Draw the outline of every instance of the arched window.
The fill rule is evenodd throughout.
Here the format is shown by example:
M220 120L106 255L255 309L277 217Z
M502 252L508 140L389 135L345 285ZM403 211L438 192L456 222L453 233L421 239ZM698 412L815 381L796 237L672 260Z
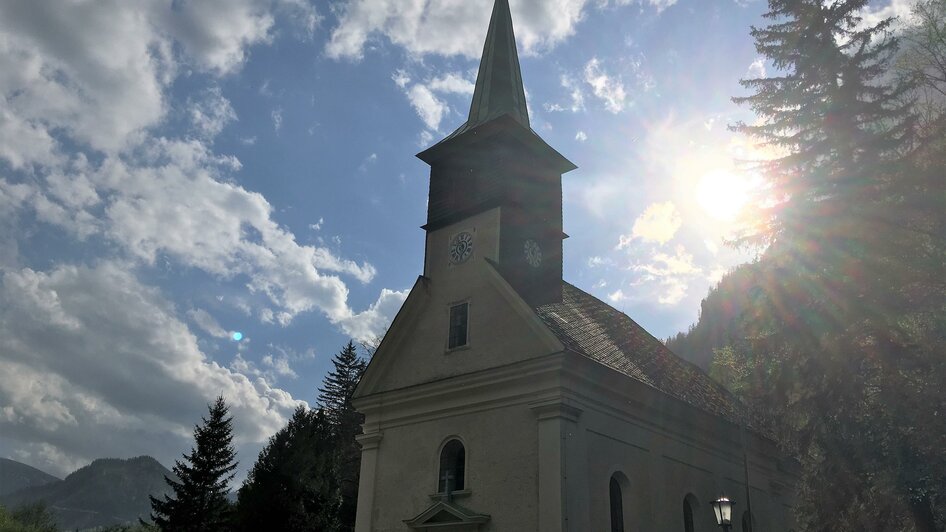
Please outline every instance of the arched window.
M698 504L694 495L689 493L684 499L683 506L684 532L695 532L694 523L694 511Z
M610 480L609 490L610 494L610 510L611 532L624 532L624 522L623 499L622 486L615 474Z
M440 455L440 465L438 479L438 493L445 493L463 490L465 483L465 449L463 445L459 440L453 439L448 442L443 448Z

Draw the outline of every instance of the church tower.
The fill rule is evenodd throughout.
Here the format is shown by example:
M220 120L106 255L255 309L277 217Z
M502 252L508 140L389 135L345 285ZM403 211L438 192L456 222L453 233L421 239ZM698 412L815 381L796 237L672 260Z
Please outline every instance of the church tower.
M353 404L364 415L356 532L577 532L659 530L702 532L716 529L708 502L722 494L752 493L752 508L764 515L742 517L759 531L786 532L790 526L791 472L786 472L772 441L752 431L743 432L744 410L735 399L702 371L679 358L627 316L562 279L562 175L576 168L531 130L508 0L495 0L468 119L451 135L417 155L431 167L424 268L371 360L354 395Z
M562 174L577 168L541 139L531 128L508 0L498 0L494 5L476 83L468 120L448 137L417 156L431 166L430 190L427 223L424 227L428 234L472 216L497 207L501 209L499 225L499 253L495 259L498 269L529 303L545 303L559 300L562 275L562 241L566 236L562 230ZM475 245L475 235L460 233L451 236L453 261L464 260L467 245Z

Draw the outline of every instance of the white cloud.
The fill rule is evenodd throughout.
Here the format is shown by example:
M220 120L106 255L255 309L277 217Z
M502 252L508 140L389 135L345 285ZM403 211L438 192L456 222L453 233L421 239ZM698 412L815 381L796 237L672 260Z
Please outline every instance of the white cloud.
M423 148L427 148L432 142L434 138L433 134L429 131L425 130L419 134L417 143L418 147Z
M153 288L141 284L128 270L128 264L105 262L90 268L61 265L47 272L25 269L3 272L0 288L0 380L0 404L6 405L0 418L0 433L16 441L42 441L53 447L44 450L46 460L57 462L54 473L68 473L72 466L98 457L148 453L169 464L185 445L195 420L204 412L205 404L221 393L233 408L237 444L260 442L281 427L298 402L282 390L218 365L199 350L197 339L175 315L174 307ZM37 452L27 446L23 452Z
M249 46L269 41L276 11L292 11L300 21L317 17L313 8L298 0L207 0L199 2L154 1L146 3L109 0L64 3L53 0L36 0L29 2L0 2L0 110L0 155L16 166L44 160L53 144L50 133L56 130L93 149L114 152L141 140L139 134L163 121L168 109L167 90L185 63L216 75L231 73L243 65ZM26 138L37 145L27 150L12 141Z
M630 235L621 235L617 249L627 248L634 239L640 239L646 242L653 242L664 244L673 238L682 225L682 219L673 202L652 203L635 221Z
M434 92L460 94L472 96L475 88L475 82L464 77L459 73L455 72L451 72L435 78L428 83L428 87Z
M672 254L662 251L655 251L646 262L640 262L632 266L632 270L639 274L638 284L653 286L656 291L656 296L659 303L665 305L674 305L680 302L686 295L689 282L703 271L696 266L692 255L687 252L683 246L677 246Z
M271 111L271 118L273 125L274 131L278 133L281 130L283 121L283 111L281 108L277 108Z
M578 131L576 134L575 139L580 142L585 142L588 138L586 133L583 131Z
M482 3L462 0L353 0L344 7L338 26L333 29L326 51L331 58L361 59L367 44L380 36L414 54L462 55L471 58L478 57L481 53L490 12ZM564 0L542 1L531 0L511 3L518 45L528 54L553 46L574 33L576 23L581 19L583 9L589 0Z
M627 93L625 87L621 79L610 75L602 68L599 59L593 58L585 65L584 72L584 79L587 84L591 86L595 96L602 100L605 104L606 109L613 113L619 113L626 107Z
M268 354L262 358L263 365L269 368L277 375L283 377L288 377L293 379L298 378L297 374L289 365L289 360L287 356L283 355L278 355Z
M553 103L546 103L544 107L547 111L554 112L559 112L568 110L574 113L585 110L584 93L579 83L569 76L564 74L560 78L560 85L568 91L569 103L565 104Z
M191 122L202 138L212 138L217 136L229 123L236 120L237 116L229 100L224 97L219 87L214 87L206 91L202 100L191 104L190 108Z
M383 289L377 301L370 306L368 310L353 316L342 322L342 326L348 334L357 340L372 340L384 332L407 297L409 290L395 291L387 289Z
M231 334L222 327L212 315L206 311L198 308L187 311L187 316L200 328L212 336L219 338L228 338Z
M74 204L56 201L57 196L77 196L57 189L57 182L41 183L34 187L16 188L0 179L0 189L15 190L21 199L19 207L31 207L42 220L69 230L103 235L137 260L153 265L159 255L223 278L243 277L249 290L264 296L277 308L280 323L287 323L300 313L319 309L334 323L340 324L357 316L347 305L348 288L339 277L330 273L346 275L364 283L370 282L377 272L372 265L338 257L327 248L300 245L293 234L272 220L273 209L263 196L221 179L224 174L240 166L234 159L214 156L201 142L154 139L152 144L136 152L137 161L131 162L119 157L107 157L98 167L84 163L73 168L70 176L81 175L91 183L96 194L84 203ZM62 183L77 183L76 178Z
M430 131L439 131L442 119L451 113L451 108L441 96L452 95L472 96L474 89L474 82L458 72L450 72L433 77L424 82L412 83L411 77L405 70L399 69L392 74L392 79L395 83L404 93L415 111Z
M435 131L439 130L441 120L445 114L449 109L446 103L437 98L427 86L422 84L415 84L408 89L406 93L412 106L418 115L429 129Z
M912 10L917 0L890 0L885 5L879 6L875 3L865 8L862 14L862 26L871 26L891 17L899 17L901 23L910 19Z
M758 58L750 64L745 75L747 79L757 79L766 77L766 67L764 58Z
M398 69L392 75L392 79L399 88L404 89L411 80L409 76L404 70Z

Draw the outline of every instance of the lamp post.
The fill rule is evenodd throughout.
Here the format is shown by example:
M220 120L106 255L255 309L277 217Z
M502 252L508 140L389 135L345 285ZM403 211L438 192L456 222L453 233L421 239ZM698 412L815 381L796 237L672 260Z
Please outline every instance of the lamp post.
M718 525L722 528L724 532L730 530L732 523L732 510L735 503L724 496L710 503L713 508Z

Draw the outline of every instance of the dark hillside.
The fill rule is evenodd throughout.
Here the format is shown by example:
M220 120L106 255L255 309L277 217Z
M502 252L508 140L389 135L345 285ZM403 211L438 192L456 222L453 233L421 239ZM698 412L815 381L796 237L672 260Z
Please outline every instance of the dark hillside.
M676 354L708 371L713 360L713 350L735 343L741 337L740 328L741 317L751 306L752 294L761 289L764 275L762 262L741 265L723 277L715 288L711 289L702 303L699 320L685 333L679 333L667 341L667 346Z
M134 522L140 517L147 518L150 514L149 495L159 495L166 492L165 475L172 476L171 472L151 457L144 456L125 460L119 459L99 459L67 476L64 480L0 496L0 504L10 507L41 501L45 502L54 513L60 526L70 530Z
M40 486L60 481L60 479L28 465L12 460L4 458L0 458L0 496L15 492L27 488Z

